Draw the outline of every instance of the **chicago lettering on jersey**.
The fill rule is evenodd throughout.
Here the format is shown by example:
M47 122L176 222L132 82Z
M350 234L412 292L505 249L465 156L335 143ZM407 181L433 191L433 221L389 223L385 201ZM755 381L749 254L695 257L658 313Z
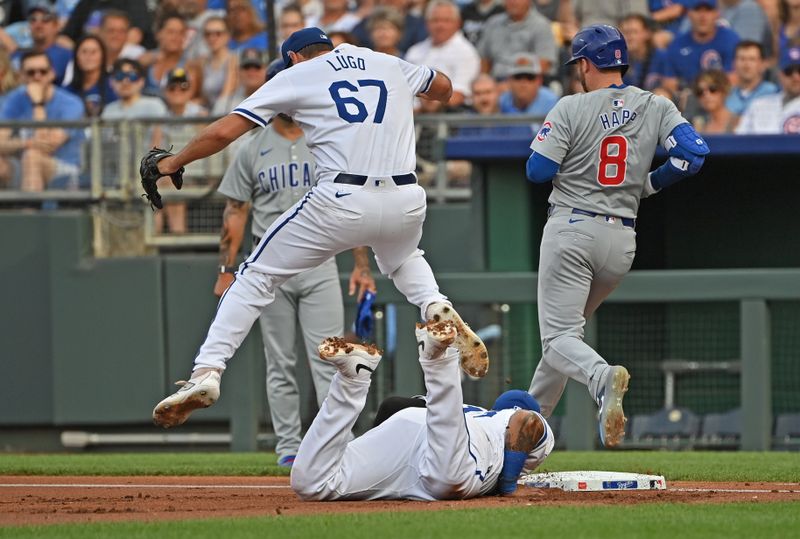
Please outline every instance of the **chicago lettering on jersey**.
M335 71L340 71L344 69L358 69L364 71L366 68L364 58L356 58L350 55L344 56L338 55L334 55L333 59L325 60Z
M273 166L266 170L260 170L257 176L260 187L266 193L272 193L282 189L290 188L303 187L310 188L313 184L311 166L310 162L291 162Z
M606 130L626 124L633 121L637 116L636 112L626 108L608 113L603 113L599 115L599 121L603 130Z

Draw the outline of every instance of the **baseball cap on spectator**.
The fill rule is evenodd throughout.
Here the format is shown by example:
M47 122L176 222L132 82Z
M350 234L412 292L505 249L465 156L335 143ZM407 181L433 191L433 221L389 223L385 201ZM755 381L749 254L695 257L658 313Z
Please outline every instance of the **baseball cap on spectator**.
M240 68L255 67L261 68L265 65L264 56L260 50L256 48L244 48L240 54L239 64Z
M541 63L539 59L535 54L527 53L518 53L512 57L512 66L509 72L509 78L518 75L526 75L537 76L541 75Z
M173 69L168 73L167 78L167 85L188 83L188 75L186 70L182 67L178 67Z
M794 46L788 46L781 51L779 66L782 71L795 66L800 66L800 45L796 45Z
M717 0L685 0L684 5L689 9L697 9L704 6L713 9L717 9Z
M270 80L284 69L285 69L285 65L282 59L279 58L272 61L268 66L266 76L266 80Z
M37 11L54 17L58 15L57 14L55 7L48 2L40 0L41 1L32 2L29 6L27 12L28 16Z
M282 45L281 50L282 57L284 62L287 67L291 67L292 63L288 54L290 51L295 53L311 45L318 44L329 44L333 49L333 45L330 39L324 31L316 27L311 27L294 32L286 39Z

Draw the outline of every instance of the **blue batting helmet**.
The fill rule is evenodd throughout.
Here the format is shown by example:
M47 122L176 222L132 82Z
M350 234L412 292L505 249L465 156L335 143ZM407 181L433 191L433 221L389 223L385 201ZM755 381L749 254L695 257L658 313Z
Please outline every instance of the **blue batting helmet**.
M566 64L574 64L581 58L585 58L598 68L623 67L623 75L628 68L628 58L627 47L624 37L618 29L608 25L596 24L581 29L574 37L572 41L572 57Z

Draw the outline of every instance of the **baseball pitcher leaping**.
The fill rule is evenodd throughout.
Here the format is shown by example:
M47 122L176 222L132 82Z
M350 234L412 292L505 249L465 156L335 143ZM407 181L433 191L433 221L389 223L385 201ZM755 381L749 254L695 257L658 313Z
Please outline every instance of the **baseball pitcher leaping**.
M410 302L419 307L422 319L452 320L457 326L462 368L471 375L482 376L487 372L489 358L485 347L477 335L468 328L439 289L431 269L418 248L426 211L426 194L415 178L415 142L412 110L414 95L446 102L453 91L448 77L427 67L413 65L395 57L346 44L334 49L328 37L319 28L308 28L292 34L281 47L287 68L270 80L226 116L204 129L179 153L150 160L155 165L142 166L142 180L148 195L155 190L150 184L161 175L175 177L183 166L217 152L255 126L263 127L278 113L288 114L302 128L316 164L317 186L269 227L252 255L240 266L235 280L220 300L214 320L194 362L193 376L178 392L159 402L153 413L155 423L168 428L183 423L193 410L212 405L219 396L220 375L265 305L273 301L275 289L292 276L315 267L342 251L368 245L373 251L380 271L389 277Z

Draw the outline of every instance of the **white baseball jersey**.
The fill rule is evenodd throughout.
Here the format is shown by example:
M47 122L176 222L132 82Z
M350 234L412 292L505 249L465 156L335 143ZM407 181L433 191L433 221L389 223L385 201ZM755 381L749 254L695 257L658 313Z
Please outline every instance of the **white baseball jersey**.
M800 134L800 96L784 103L786 93L782 93L765 96L756 99L749 105L736 129L736 134Z
M273 115L280 112L290 115L304 131L307 143L317 165L317 176L320 181L330 181L340 172L372 176L388 176L412 173L416 165L413 117L410 113L415 94L427 91L435 75L434 71L427 67L414 65L396 57L343 43L332 51L284 70L266 83L232 111L264 127Z

